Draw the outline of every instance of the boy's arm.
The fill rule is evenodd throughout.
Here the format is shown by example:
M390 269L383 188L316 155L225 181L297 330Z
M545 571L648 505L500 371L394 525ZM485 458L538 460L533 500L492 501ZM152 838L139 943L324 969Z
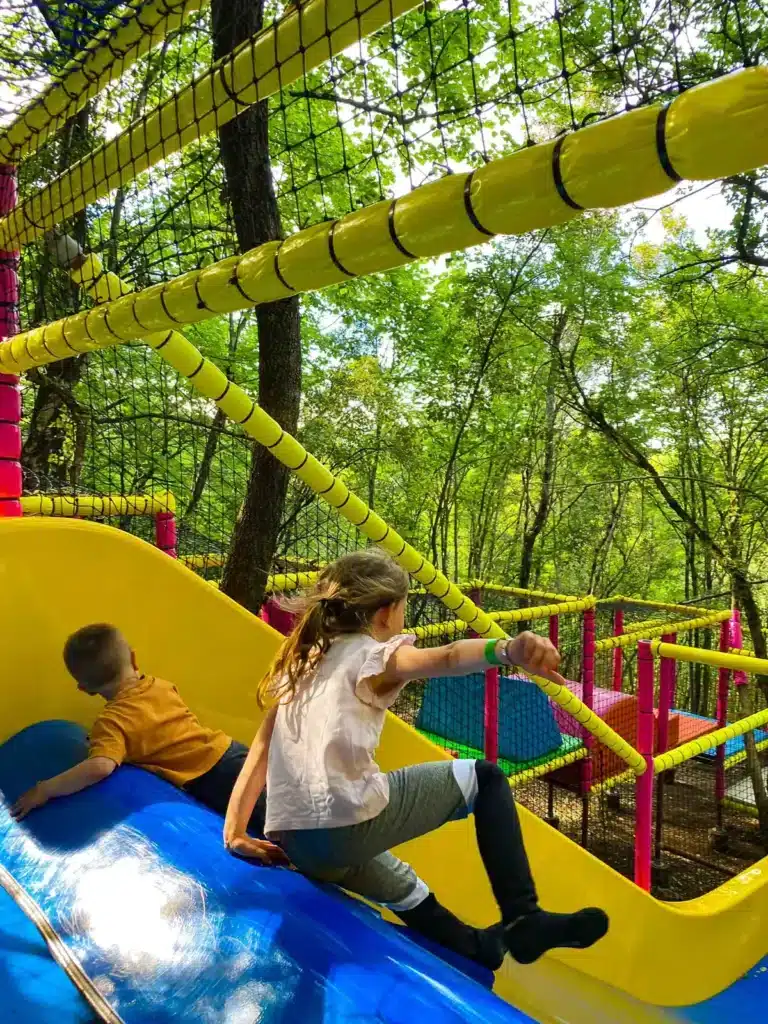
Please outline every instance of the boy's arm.
M117 766L116 762L107 757L95 756L88 759L62 773L47 780L39 782L20 797L11 808L11 813L16 820L21 820L32 810L41 806L54 798L73 794L108 777Z
M410 646L402 646L392 653L382 674L370 682L371 688L380 694L385 694L387 690L414 679L466 675L487 670L491 664L486 657L487 641L480 638L457 641L441 647L420 649ZM525 632L508 641L499 640L496 644L495 653L499 663L519 666L525 673L540 675L565 686L565 680L556 671L561 657L549 640L529 632Z
M258 859L267 863L287 863L287 859L279 847L271 843L255 839L247 835L247 825L266 783L269 748L277 712L277 706L268 711L253 741L244 765L231 793L224 824L224 844L229 851L238 855Z

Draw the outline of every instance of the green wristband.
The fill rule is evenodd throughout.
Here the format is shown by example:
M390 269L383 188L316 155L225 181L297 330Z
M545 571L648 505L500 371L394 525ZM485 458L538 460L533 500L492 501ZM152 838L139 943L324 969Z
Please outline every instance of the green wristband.
M505 663L499 659L496 650L498 643L498 639L491 639L486 642L484 654L485 655L485 659L490 665L499 666L503 666Z

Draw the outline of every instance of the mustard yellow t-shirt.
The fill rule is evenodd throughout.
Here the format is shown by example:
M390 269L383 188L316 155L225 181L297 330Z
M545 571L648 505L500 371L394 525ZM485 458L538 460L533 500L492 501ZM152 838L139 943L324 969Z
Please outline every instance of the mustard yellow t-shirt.
M142 675L137 683L107 703L92 728L89 738L89 757L103 756L119 764L127 762L148 770L180 787L210 770L227 750L231 740L223 731L205 728L187 706L173 685L164 680Z

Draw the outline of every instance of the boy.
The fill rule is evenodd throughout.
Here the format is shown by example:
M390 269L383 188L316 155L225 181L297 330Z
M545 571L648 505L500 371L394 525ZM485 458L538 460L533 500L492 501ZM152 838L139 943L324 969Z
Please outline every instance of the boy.
M73 794L108 777L123 762L144 768L178 787L223 816L233 788L249 750L219 730L206 729L191 712L171 683L139 673L134 652L118 629L108 624L92 624L79 630L67 639L63 654L66 666L82 692L103 698L107 704L94 723L89 738L89 755L86 760L55 777L39 782L17 800L10 811L18 821L53 798ZM288 862L278 846L246 835L231 846L233 852L271 864ZM249 822L249 831L262 835L265 810L263 797L258 803Z

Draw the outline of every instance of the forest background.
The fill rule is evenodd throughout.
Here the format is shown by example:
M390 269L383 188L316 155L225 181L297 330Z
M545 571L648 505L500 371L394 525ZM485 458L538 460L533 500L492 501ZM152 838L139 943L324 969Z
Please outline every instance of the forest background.
M742 606L756 653L766 656L763 625L768 569L768 175L764 170L711 185L681 185L644 208L592 212L544 232L492 241L479 248L188 328L189 336L388 521L454 580L479 579L570 594L626 594L658 600ZM765 59L768 18L760 3L697 2L678 6L599 2L573 5L567 51L550 12L488 0L428 3L399 21L396 36L375 40L253 109L62 226L134 287L143 287L316 222L569 129L591 115L674 95L683 86ZM164 365L134 348L53 365L24 379L26 489L129 494L170 487L179 501L182 552L220 552L225 561L221 588L256 609L275 558L301 554L299 522L317 533L303 555L333 556L340 537L308 515L312 500L267 456L231 430L213 406L191 396ZM217 0L85 108L20 169L20 195L29 195L143 114L280 11L246 0ZM4 123L83 44L84 4L5 1L0 58ZM54 271L43 241L26 246L22 258L22 327L43 323L80 307L81 294ZM525 61L526 79L515 93L501 29L512 18L537 30L517 35L517 57ZM621 56L585 69L584 53L602 52L611 37L640 59ZM563 66L571 67L567 103L555 83Z

